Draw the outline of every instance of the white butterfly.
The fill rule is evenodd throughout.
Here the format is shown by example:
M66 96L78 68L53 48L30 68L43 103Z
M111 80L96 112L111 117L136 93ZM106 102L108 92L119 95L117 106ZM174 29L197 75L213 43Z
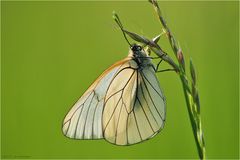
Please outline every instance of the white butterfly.
M101 139L103 138L109 142L118 145L129 145L138 143L151 138L157 134L163 128L166 115L165 102L165 98L159 84L159 82L156 76L155 69L151 59L142 47L138 45L132 45L128 57L114 64L103 73L88 89L74 105L65 117L62 130L65 136L75 139Z

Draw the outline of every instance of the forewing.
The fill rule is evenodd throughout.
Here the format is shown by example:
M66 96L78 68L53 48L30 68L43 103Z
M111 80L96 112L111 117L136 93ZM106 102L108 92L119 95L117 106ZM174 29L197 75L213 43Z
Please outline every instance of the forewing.
M115 64L108 69L93 83L83 95L73 106L65 117L62 128L64 135L65 135L70 138L79 139L99 139L103 137L102 128L102 114L104 103L104 99L106 95L106 92L110 84L118 72L127 66L128 66L128 63L129 59L125 59Z
M136 69L137 64L132 60L130 68L127 68L118 73L111 84L110 84L106 94L105 105L103 113L103 128L104 138L111 143L119 145L129 145L141 142L152 137L158 133L163 127L165 119L165 99L163 94L160 88L159 82L155 74L155 72L151 66L146 66L142 69Z

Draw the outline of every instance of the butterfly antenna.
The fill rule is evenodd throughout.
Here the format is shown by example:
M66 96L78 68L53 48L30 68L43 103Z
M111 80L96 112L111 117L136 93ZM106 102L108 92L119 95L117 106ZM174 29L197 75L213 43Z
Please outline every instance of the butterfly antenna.
M118 25L120 28L123 34L125 39L129 45L131 48L132 46L132 45L128 40L123 28L123 26L121 22L119 17L118 16L114 11L113 13L113 17L115 21Z

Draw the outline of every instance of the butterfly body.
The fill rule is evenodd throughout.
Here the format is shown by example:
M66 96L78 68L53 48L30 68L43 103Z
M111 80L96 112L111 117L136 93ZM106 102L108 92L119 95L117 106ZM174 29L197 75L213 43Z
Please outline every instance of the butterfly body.
M145 51L139 46L133 46L129 52L129 55L128 56L132 58L137 64L140 70L141 69L145 67L145 66L150 65L154 67L153 63L152 65L152 61L151 59Z
M109 68L95 81L75 104L65 117L63 124L63 133L68 137L76 139L99 139L103 138L111 143L119 145L129 145L138 143L151 138L159 132L163 128L165 120L165 98L160 87L158 80L155 73L154 67L148 54L138 45L133 45L129 53L128 57L116 63Z

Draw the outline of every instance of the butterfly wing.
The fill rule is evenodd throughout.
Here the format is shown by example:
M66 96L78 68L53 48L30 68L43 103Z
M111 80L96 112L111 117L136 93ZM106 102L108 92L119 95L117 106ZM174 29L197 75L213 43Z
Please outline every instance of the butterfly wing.
M106 93L108 87L114 78L120 71L129 66L128 63L129 59L127 58L118 62L113 65L102 74L88 89L82 96L73 106L65 117L63 124L62 130L64 135L70 138L79 139L99 139L103 138L102 129L102 113L104 104L104 100Z
M130 66L126 68L117 74L109 86L106 94L105 101L105 105L103 113L103 135L105 139L111 143L119 145L129 145L141 142L154 136L163 128L165 119L165 99L160 87L159 82L157 78L154 70L151 65L145 66L141 69L138 69L137 63L133 60L129 61Z

